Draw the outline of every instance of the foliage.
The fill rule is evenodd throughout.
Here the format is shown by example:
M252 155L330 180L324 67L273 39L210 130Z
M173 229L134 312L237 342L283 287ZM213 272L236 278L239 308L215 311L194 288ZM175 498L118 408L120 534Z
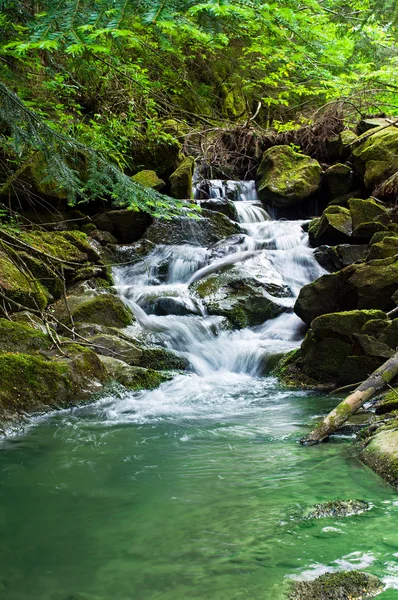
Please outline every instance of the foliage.
M184 128L207 129L249 122L261 102L256 122L262 129L275 125L280 133L304 119L310 120L315 109L338 99L357 113L392 111L398 106L396 19L392 18L395 0L355 0L348 4L338 0L209 0L200 2L192 0L39 0L33 3L26 0L0 1L0 75L6 86L17 92L25 107L41 120L55 141L48 148L70 145L72 139L90 149L91 170L99 168L104 156L110 161L105 179L97 184L100 195L109 194L110 187L122 202L126 201L127 180L119 178L115 189L116 168L130 175L142 167L142 152L163 143L171 145L181 138ZM95 193L91 183L78 181L77 171L62 160L62 174L71 181L71 198L90 197ZM13 131L27 146L29 140L12 126ZM142 206L138 191L130 192L136 197L134 207ZM2 136L10 143L10 132L8 128ZM178 126L170 128L170 117ZM62 144L56 134L64 137Z

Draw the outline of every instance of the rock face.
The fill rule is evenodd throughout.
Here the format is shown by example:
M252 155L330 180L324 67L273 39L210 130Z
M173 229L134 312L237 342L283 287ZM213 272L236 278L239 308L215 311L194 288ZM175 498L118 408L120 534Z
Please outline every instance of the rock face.
M356 571L349 572L327 573L319 577L312 581L301 581L293 583L288 599L291 600L364 600L376 596L384 589L384 585L380 579L372 575Z
M191 218L183 217L166 220L156 219L146 232L145 239L153 244L166 244L170 245L187 243L202 246L209 246L222 239L240 232L240 228L223 214L207 210L203 210L200 217L195 219Z
M370 132L365 133L357 139L352 150L355 168L359 175L363 177L366 187L372 190L376 186L395 173L397 169L398 139L398 129L392 125L385 128L377 128Z
M278 207L285 207L301 203L320 189L322 168L317 161L295 151L289 146L274 146L264 153L256 176L258 188L259 197L264 201Z
M335 383L340 386L361 381L382 364L394 351L386 345L380 342L374 337L364 333L365 328L368 323L378 320L387 323L389 322L384 312L373 310L354 311L326 314L317 318L313 321L300 350L300 366L303 373L317 381Z
M276 317L287 309L283 302L278 302L278 298L284 298L292 296L288 289L272 284L265 284L251 276L246 276L240 267L234 267L221 274L213 274L191 285L192 289L204 304L209 314L222 316L226 317L232 326L237 329L261 324L266 320Z
M152 217L146 213L134 211L126 209L114 210L95 216L93 220L98 229L109 232L117 239L119 243L125 244L132 243L141 238L145 231L152 221Z
M195 162L194 157L190 156L185 158L175 171L170 176L171 193L172 197L179 199L190 199L192 196L192 179Z
M336 273L325 275L302 288L295 305L295 311L297 315L309 324L317 317L323 314L349 310L373 308L388 311L393 309L395 304L392 297L398 286L398 258L393 257L381 260L374 260L368 263L349 266Z

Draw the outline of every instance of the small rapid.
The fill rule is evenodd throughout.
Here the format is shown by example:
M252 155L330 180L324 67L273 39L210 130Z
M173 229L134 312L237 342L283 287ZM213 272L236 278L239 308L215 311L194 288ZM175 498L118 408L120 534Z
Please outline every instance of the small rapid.
M308 237L303 228L304 221L272 221L258 199L254 182L224 182L217 180L206 182L208 198L232 198L243 234L242 238L229 245L228 239L210 248L199 247L192 238L192 244L158 246L143 260L133 265L115 269L114 276L118 292L133 311L140 326L153 334L159 343L182 354L188 359L195 375L211 377L214 373L240 374L254 377L262 375L270 358L297 347L301 338L302 322L291 311L300 288L321 275L323 270L314 258L312 249L308 245ZM233 265L241 270L244 277L253 277L261 285L271 284L284 287L287 291L284 297L276 298L264 288L264 294L283 307L283 314L256 327L230 331L222 317L210 316L192 288L192 284L214 273L221 273ZM198 183L195 190L195 198L203 194L203 184ZM173 383L166 386L173 390Z

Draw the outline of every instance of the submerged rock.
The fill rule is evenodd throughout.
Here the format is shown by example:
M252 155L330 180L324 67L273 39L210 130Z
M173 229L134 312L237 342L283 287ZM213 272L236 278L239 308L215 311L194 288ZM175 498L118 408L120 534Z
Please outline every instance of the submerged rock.
M320 189L322 168L317 161L307 156L294 151L289 145L273 146L264 153L256 176L257 180L259 197L264 201L278 207L285 207L301 203Z
M293 583L288 598L290 600L364 600L376 596L384 589L384 585L380 579L375 576L357 571L349 571L351 572L328 573L324 574L312 581L298 581Z
M336 518L347 517L360 514L371 509L371 505L367 502L363 500L337 500L321 503L315 505L310 512L306 515L305 519Z

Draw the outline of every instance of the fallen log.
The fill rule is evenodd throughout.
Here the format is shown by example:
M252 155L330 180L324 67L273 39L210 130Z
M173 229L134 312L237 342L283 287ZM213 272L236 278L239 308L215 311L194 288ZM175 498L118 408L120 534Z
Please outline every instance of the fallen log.
M398 375L398 352L397 352L374 372L363 382L317 425L311 433L300 440L300 443L304 445L314 445L323 441L333 433L353 414L367 401L380 391Z

